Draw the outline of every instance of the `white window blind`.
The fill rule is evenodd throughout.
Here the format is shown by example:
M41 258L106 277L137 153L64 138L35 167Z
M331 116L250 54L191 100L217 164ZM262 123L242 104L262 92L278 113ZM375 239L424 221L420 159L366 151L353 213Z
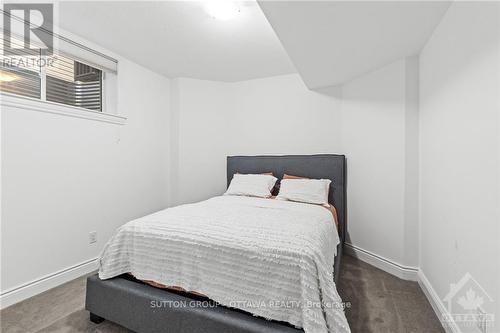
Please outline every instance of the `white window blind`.
M51 66L46 67L45 75L46 81L46 100L48 101L90 109L96 111L102 111L102 94L103 74L101 70L91 66L74 60L60 54L52 56L54 60Z
M3 51L5 33L2 30L0 44L2 59L0 66L0 92L47 101L97 111L103 111L104 91L104 81L106 77L106 73L114 75L117 71L117 60L63 36L47 31L42 32L53 35L54 40L54 51L52 55L46 57L40 49L31 49L28 54L21 48L19 53L6 55ZM22 48L24 40L12 34L10 40L11 46ZM12 16L11 19L18 19Z
M41 68L35 65L40 56L40 52L36 50L30 50L28 54L25 52L18 52L14 51L8 58L4 56L3 48L4 42L4 34L2 33L0 40L2 52L2 61L0 65L0 90L4 92L10 93L26 97L40 99L41 95ZM11 38L11 44L13 48L18 47L22 47L22 40L15 38Z

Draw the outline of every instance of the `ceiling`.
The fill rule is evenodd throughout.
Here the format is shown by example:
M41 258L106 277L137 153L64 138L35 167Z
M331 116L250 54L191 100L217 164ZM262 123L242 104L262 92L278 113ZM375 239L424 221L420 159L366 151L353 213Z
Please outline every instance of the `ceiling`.
M261 0L258 4L254 1L237 1L241 9L238 16L230 20L213 19L206 10L206 1L64 1L59 3L59 23L63 29L73 32L154 71L171 78L184 77L231 82L298 72L309 88L318 90L338 85L388 64L403 57L418 54L448 8L450 1L276 1Z
M388 64L403 57L418 54L430 36L449 6L451 2L424 1L264 1L259 1L260 6L282 43L302 78L310 89L318 89L338 85Z
M195 1L178 2L174 1L69 1L59 3L59 24L63 29L68 30L167 77L187 77L230 82L291 73L296 71L288 56L256 2L252 1L240 2L240 12L237 18L230 20L217 20L210 16L205 9L205 4Z

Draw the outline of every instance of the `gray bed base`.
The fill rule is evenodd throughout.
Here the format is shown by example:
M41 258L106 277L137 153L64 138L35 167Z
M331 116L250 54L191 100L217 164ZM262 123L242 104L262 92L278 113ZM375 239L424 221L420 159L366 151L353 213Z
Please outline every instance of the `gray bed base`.
M88 276L85 307L90 313L90 320L95 323L99 323L106 319L119 324L133 331L143 333L303 333L303 330L292 327L286 323L266 320L241 311L220 306L206 299L189 294L155 288L125 275L106 280L100 280L97 275ZM281 180L284 173L312 178L326 178L332 180L329 201L336 206L340 226L339 235L341 240L335 260L335 281L339 281L340 261L346 232L345 157L341 155L322 154L318 155L258 156L232 156L227 158L227 173L228 185L234 173L256 173L271 172Z
M106 319L119 324L135 332L146 333L303 333L303 331L292 327L286 324L266 320L241 311L211 304L207 304L209 301L186 294L155 288L140 282L129 279L124 276L107 280L100 280L96 274L87 279L86 309L90 311L90 320L95 323L99 323Z

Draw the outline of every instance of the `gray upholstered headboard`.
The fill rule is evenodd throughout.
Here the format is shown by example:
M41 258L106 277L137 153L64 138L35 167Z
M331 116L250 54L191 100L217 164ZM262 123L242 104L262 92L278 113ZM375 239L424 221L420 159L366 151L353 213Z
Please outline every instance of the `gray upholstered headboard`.
M319 179L330 179L332 182L330 186L329 198L329 202L335 206L337 211L340 228L340 233L341 243L345 242L346 228L346 186L345 155L322 154L318 155L295 155L273 156L231 156L227 157L227 180L228 186L235 173L259 173L272 172L280 181L285 173L305 177Z

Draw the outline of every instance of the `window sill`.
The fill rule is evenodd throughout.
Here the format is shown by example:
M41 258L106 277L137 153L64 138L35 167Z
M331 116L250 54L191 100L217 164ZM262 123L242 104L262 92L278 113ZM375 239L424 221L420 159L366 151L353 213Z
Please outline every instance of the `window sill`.
M3 108L5 107L22 108L22 109L49 113L97 121L121 125L125 124L127 119L126 117L89 110L83 108L65 105L46 101L42 101L35 99L15 96L10 94L0 93L0 104Z

